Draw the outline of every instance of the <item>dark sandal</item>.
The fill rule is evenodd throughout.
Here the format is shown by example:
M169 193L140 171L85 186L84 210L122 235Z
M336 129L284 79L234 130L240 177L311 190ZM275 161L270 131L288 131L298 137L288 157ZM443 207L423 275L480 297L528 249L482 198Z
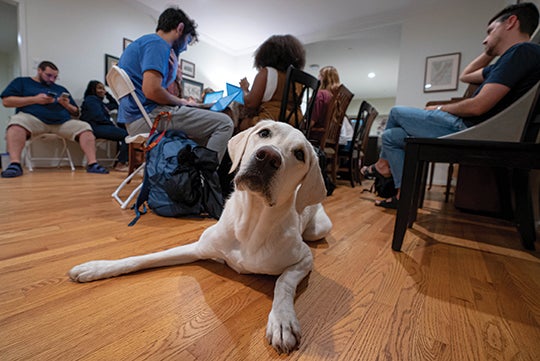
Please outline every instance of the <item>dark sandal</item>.
M367 179L375 179L379 174L382 178L382 176L377 170L374 164L373 164L369 166L365 166L360 169L360 173Z
M365 166L361 168L360 173L367 179L385 178L389 178L391 176L385 176L380 173L376 168L374 164L373 164L369 166Z
M399 200L395 197L397 196L394 196L389 199L391 200L384 200L377 202L376 200L375 205L381 207L388 209L397 209Z
M23 175L23 171L21 165L18 163L12 163L1 173L1 177L6 178L13 178L18 177Z

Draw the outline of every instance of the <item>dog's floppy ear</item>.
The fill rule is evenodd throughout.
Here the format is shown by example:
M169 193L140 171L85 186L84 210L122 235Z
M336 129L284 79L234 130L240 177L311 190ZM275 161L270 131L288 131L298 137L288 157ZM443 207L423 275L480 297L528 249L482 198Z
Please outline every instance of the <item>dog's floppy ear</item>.
M325 198L327 193L319 164L319 160L317 155L310 143L309 148L311 150L309 158L309 169L302 181L296 197L296 209L300 214L306 206L316 204L322 202Z
M240 163L240 161L245 151L249 137L258 126L254 126L243 131L239 133L230 139L228 143L228 149L229 155L232 161L232 165L229 173L234 172Z

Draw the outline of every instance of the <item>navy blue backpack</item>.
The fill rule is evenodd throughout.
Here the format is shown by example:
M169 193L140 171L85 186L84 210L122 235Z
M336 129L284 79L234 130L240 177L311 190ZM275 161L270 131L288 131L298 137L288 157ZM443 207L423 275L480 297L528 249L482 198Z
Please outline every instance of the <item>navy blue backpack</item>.
M187 137L185 133L177 130L168 130L163 133L154 133L148 140L149 147L146 153L146 163L142 187L134 207L136 216L129 226L135 225L141 214L146 213L145 202L153 212L159 215L169 217L194 216L205 214L217 219L221 216L223 208L223 201L217 169L219 165L217 153L205 147L199 145Z

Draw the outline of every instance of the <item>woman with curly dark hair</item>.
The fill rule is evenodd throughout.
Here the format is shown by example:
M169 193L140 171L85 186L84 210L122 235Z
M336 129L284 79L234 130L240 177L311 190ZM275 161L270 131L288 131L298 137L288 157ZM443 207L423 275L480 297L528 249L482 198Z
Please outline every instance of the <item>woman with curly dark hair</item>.
M253 82L253 86L249 89L250 85L246 78L241 79L240 86L244 93L245 117L240 121L239 128L240 132L256 124L259 120L266 119L278 120L282 100L287 68L291 65L299 69L303 69L305 65L305 50L302 44L298 39L291 35L274 35L261 44L254 54L254 66L258 71Z

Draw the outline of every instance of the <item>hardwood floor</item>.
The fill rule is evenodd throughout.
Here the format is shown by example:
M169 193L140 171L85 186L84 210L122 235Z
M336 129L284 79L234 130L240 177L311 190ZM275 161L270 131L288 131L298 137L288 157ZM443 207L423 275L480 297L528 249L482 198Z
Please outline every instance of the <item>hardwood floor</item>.
M110 195L124 175L119 173L104 175L87 174L83 171L38 169L17 179L0 179L0 360L428 360L540 360L540 253L523 251L514 227L505 221L460 213L443 203L443 188L433 187L413 229L408 231L402 253L393 252L390 247L395 212L373 206L373 196L343 182L324 203L335 227L327 239L311 245L315 260L314 270L299 288L295 305L303 332L301 347L289 356L277 354L264 340L267 315L270 310L275 277L259 275L239 275L222 264L207 262L145 271L112 279L83 284L72 283L65 274L75 264L94 259L117 258L160 250L196 240L203 230L215 222L208 219L168 219L148 213L133 227L126 226L133 217L133 211L120 209Z

